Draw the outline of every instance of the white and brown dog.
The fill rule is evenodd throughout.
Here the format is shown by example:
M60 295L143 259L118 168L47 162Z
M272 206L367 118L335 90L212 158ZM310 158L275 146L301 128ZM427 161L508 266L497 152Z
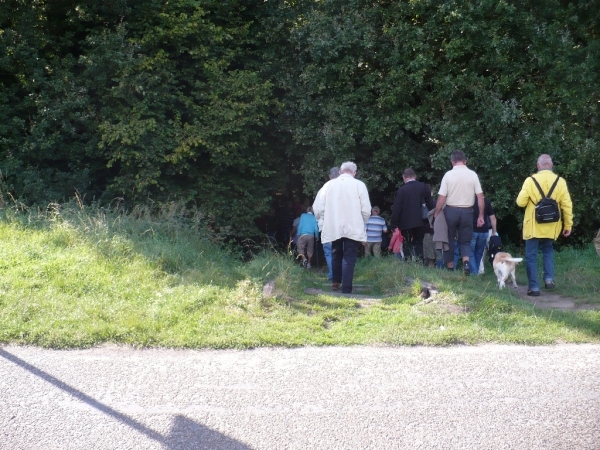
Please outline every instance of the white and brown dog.
M498 252L495 256L493 262L493 266L495 274L496 274L499 287L500 290L505 286L505 282L510 275L512 279L513 287L517 288L515 273L515 269L517 264L523 260L523 258L513 258L509 253L503 252Z

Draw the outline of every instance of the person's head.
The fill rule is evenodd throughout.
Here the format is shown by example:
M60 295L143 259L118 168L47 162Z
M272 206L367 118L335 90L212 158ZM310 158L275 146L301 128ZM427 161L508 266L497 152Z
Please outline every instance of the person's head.
M334 179L338 177L340 173L340 169L337 167L332 167L329 172L329 177L330 179Z
M466 164L467 160L466 156L464 152L460 150L456 150L452 152L451 157L451 162L453 166L457 164Z
M306 209L306 212L309 213L313 213L313 209L312 206L308 206Z
M411 180L415 180L416 178L416 174L415 172L412 168L408 168L403 171L403 178L405 182Z
M372 209L371 213L375 216L379 215L380 211L380 208L378 206L374 206Z
M357 167L355 163L350 161L348 161L341 164L340 171L341 174L348 174L354 177L356 173L357 169Z
M553 168L553 163L551 157L547 154L544 154L540 155L537 161L537 166L538 170L543 170L547 169L549 170Z

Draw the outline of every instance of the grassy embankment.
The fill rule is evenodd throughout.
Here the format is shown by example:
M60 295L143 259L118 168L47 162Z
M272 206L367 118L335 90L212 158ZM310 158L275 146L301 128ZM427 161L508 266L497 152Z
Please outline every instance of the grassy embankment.
M422 268L412 264L401 264L392 258L358 260L355 283L371 284L373 295L387 295L380 303L364 307L357 300L303 294L306 287L323 287L325 272L313 270L303 271L290 256L267 251L245 264L218 248L205 232L193 226L194 220L183 221L174 208L153 219L141 211L128 215L69 204L43 212L18 214L6 209L0 222L0 341L59 348L88 347L104 343L193 348L243 348L261 346L337 345L369 344L392 345L445 345L459 343L475 344L487 342L541 344L600 341L600 310L570 312L542 311L521 300L510 288L500 292L489 268L484 276L466 278L457 273ZM591 246L584 250L564 250L556 256L557 292L586 303L600 303L600 260ZM406 278L425 280L438 286L441 292L433 302L426 304L416 296L418 289L405 283ZM263 297L262 285L271 279L275 281L275 297ZM518 268L518 284L527 283L523 265Z

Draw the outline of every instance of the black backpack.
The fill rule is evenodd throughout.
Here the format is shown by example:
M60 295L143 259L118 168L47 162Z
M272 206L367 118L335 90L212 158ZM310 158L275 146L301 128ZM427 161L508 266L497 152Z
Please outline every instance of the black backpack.
M532 176L531 178L541 194L542 198L539 203L535 207L535 214L536 222L541 224L558 222L561 218L560 211L558 204L554 199L550 198L557 184L560 177L557 177L547 195L545 195L536 179Z

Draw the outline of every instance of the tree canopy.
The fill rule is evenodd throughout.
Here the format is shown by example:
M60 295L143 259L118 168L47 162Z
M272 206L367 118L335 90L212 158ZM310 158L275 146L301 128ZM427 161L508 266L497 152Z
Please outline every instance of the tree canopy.
M598 124L600 73L600 10L594 2L548 0L544 2L420 0L403 1L325 0L320 1L116 0L6 0L0 1L0 189L29 204L69 199L75 191L88 200L108 202L117 196L130 203L178 200L197 205L214 224L232 235L248 233L254 219L268 209L273 194L284 189L291 176L302 176L305 194L313 196L325 180L329 167L353 159L370 191L383 198L392 196L406 167L413 167L420 179L436 186L449 166L449 155L453 149L464 149L499 217L518 224L522 213L514 202L524 178L534 172L537 155L548 152L554 159L556 172L565 177L571 190L579 239L587 239L599 225Z

